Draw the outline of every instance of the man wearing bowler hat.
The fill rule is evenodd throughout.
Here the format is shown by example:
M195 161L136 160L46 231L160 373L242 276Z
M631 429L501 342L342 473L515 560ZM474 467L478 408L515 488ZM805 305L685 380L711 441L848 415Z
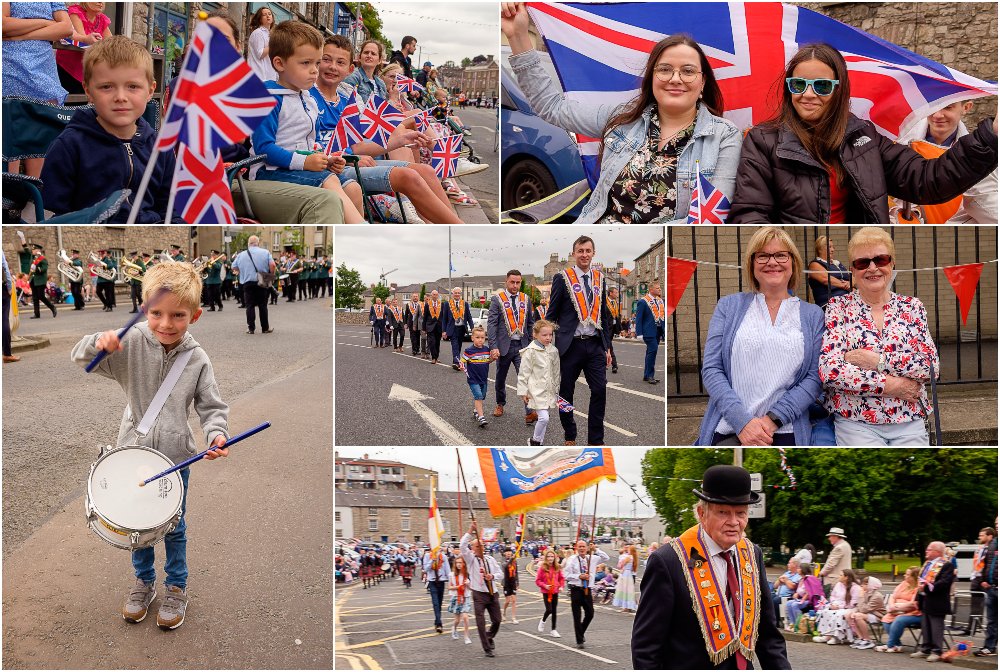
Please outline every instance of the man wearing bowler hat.
M784 639L777 627L761 549L744 536L750 504L758 502L761 496L751 491L750 473L740 467L717 464L704 472L702 488L692 490L698 499L695 511L698 524L662 546L650 555L641 585L641 598L633 626L631 646L633 669L790 669Z
M839 580L845 569L851 569L853 553L843 529L839 527L832 527L827 534L828 541L833 547L819 575L824 585L824 590L828 598L832 588Z

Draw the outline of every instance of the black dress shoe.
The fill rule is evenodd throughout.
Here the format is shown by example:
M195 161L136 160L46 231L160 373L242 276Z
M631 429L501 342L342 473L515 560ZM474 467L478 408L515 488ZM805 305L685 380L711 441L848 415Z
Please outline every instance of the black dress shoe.
M208 312L216 312L216 310L213 306L212 308L210 308Z
M495 655L492 650L488 650L483 654L487 657L495 657Z
M612 369L612 373L618 373L618 367L616 366L615 365Z
M36 315L37 316L32 316L28 319L38 319L41 317Z
M652 385L658 384L660 382L658 379L652 378L648 378L650 379L646 379L646 382Z
M253 330L247 330L247 334L253 335L256 332Z
M262 329L262 333L265 334L273 333L274 330L271 328L263 330Z
M128 312L131 314L134 314L138 312L138 310L133 310Z

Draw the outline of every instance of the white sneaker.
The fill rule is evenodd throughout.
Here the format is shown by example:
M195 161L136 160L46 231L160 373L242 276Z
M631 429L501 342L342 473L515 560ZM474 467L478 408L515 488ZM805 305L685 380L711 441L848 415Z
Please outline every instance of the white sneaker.
M829 637L827 641L825 642L829 645L838 645L842 642L839 638L835 637Z
M561 638L561 636L558 632L558 631L554 629L550 631L550 635L554 638Z
M469 174L472 174L486 170L489 168L489 164L481 163L474 163L465 158L461 158L457 160L456 170L452 177L457 177Z
M868 640L863 640L856 648L860 650L865 650L875 648L875 644Z
M813 637L813 642L818 643L826 643L830 638L827 636L818 635Z
M519 621L516 619L514 619L510 622L513 624L519 624Z
M941 660L941 656L939 654L931 653L926 659L927 662L936 662L940 660Z
M403 211L405 214L406 222L409 224L423 224L424 222L420 217L412 203L412 202L405 198L402 200L403 206Z
M472 643L472 641L467 635L464 640L464 643L468 645Z
M451 635L453 640L457 640L459 637L458 633L456 628L453 627Z
M544 632L544 622L543 620L539 620L537 628L538 632Z

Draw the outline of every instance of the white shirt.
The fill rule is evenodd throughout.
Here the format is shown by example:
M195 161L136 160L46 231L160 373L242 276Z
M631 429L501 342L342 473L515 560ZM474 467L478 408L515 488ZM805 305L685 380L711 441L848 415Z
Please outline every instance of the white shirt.
M586 555L582 561L578 553L574 553L572 557L567 560L564 570L564 576L568 585L579 587L583 587L579 575L583 573L582 569L586 562ZM587 573L591 576L588 580L588 585L593 586L594 582L593 578L596 573L597 563L609 560L609 556L598 548L590 557L589 570Z
M484 567L484 562L486 572L493 575L493 592L497 594L504 575L497 562L492 556L485 554L482 559L475 556L470 548L469 544L473 538L470 534L466 533L460 541L460 551L468 569L471 589L480 592L489 592L481 572Z
M724 603L731 616L733 613L732 606L726 595L728 583L728 564L724 556L720 554L727 552L735 554L735 545L725 549L720 546L705 532L704 536L706 549L710 555L710 561L717 580L719 592L719 600ZM742 594L738 586L735 592L738 598ZM738 558L734 558L734 567L738 568ZM737 580L741 576L738 569L736 570Z
M273 67L271 60L270 55L264 56L263 52L269 45L269 30L262 26L252 32L249 39L248 62L252 69L262 81L277 80L277 74Z
M584 271L577 266L574 266L574 270L580 282L585 299L586 297L586 285L583 278L587 276L592 289L595 301L600 300L600 287L594 287L593 276L590 270ZM574 337L583 336L593 336L598 332L594 325L589 323L585 325L581 319L574 333ZM568 285L567 290L571 302L576 310L576 298L572 287ZM598 316L598 324L601 319ZM583 315L584 320L587 315Z
M764 416L794 383L804 358L804 339L801 328L799 298L791 297L782 301L773 325L763 294L756 293L735 335L732 347L730 375L732 387L751 416L758 417ZM724 434L737 434L743 428L734 428L722 417L715 431ZM787 422L775 433L790 433L794 431L793 423Z

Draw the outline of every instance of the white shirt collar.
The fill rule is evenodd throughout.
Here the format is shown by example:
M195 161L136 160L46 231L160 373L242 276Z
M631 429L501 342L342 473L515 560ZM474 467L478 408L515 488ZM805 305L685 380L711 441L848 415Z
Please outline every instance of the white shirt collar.
M702 526L702 531L704 532L705 544L706 548L711 556L715 556L724 551L730 551L736 546L734 544L724 550L721 546L719 546L708 534Z

